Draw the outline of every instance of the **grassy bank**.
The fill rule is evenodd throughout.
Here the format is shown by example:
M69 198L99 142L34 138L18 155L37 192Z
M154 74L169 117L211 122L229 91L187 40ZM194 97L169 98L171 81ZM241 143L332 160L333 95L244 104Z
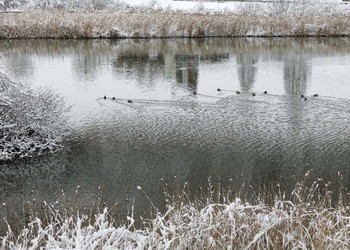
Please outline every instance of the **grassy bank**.
M203 13L191 14L175 12L143 11L127 12L110 11L100 12L73 12L51 9L53 10L35 10L18 13L1 13L0 18L0 38L122 38L127 37L131 38L172 37L218 37L255 36L350 36L350 15L339 13L333 15L329 13L315 15L311 14L297 15L264 15L248 13L207 14Z
M213 187L209 187L207 191L203 191L195 198L190 198L187 186L174 192L172 196L165 194L166 213L157 213L149 219L142 219L142 226L136 227L132 213L125 223L116 223L111 215L110 210L104 209L94 214L85 215L73 209L71 213L66 210L60 211L51 205L43 204L40 212L31 210L29 222L20 233L14 234L9 223L7 234L1 237L2 248L19 249L36 249L40 247L47 249L183 249L207 249L211 248L224 249L348 249L350 245L350 211L346 193L340 191L337 204L332 204L332 193L329 189L329 184L319 180L308 187L302 182L297 184L290 199L286 199L283 194L279 193L277 188L263 194L257 194L252 202L248 203L241 197L242 193L230 189L218 191ZM141 193L143 188L138 187Z

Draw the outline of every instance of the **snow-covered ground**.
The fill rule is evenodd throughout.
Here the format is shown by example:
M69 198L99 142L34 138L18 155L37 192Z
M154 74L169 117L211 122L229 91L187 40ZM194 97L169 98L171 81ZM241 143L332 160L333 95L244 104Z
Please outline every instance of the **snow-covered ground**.
M234 11L238 8L241 2L220 2L222 3L217 2L213 2L191 1L184 1L162 0L157 1L153 0L124 0L123 2L128 5L137 8L151 8L156 10L158 9L178 11L187 11L185 12L199 11L199 10L211 12Z
M116 2L121 6L127 6L139 9L167 10L191 13L240 13L244 12L255 13L267 12L276 14L276 12L295 12L295 9L304 9L306 10L313 9L313 11L321 11L324 9L325 11L334 12L334 9L348 10L350 8L341 0L318 0L312 1L296 0L292 1L282 0L271 0L243 1L189 1L163 0L120 0Z
M208 2L204 1L185 1L163 0L120 0L119 3L138 8L151 8L157 10L157 9L178 11L195 12L199 11L220 13L218 12L233 12L237 11L244 6L255 5L262 5L261 2L265 2L265 0L257 1L229 1L225 2L215 1ZM317 0L312 2L312 4L333 4L342 3L342 0ZM266 0L266 2L281 3L286 5L287 1L283 0L270 1ZM307 4L307 2L300 0L301 1L296 0L295 3ZM267 4L271 6L271 3Z

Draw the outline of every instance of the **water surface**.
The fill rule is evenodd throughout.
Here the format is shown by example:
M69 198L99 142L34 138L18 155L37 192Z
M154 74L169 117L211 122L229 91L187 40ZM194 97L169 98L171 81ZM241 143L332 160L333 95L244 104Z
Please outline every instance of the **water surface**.
M346 38L322 38L224 39L96 40L4 40L0 42L0 50L3 54L4 61L2 68L14 78L37 87L48 86L57 90L73 105L69 122L73 132L67 137L67 150L51 157L34 160L19 166L1 166L1 201L17 208L29 199L52 201L71 198L70 202L89 207L96 202L99 195L108 205L119 203L120 214L126 214L133 203L140 210L151 207L149 201L144 197L146 192L156 205L162 205L163 181L173 183L175 175L180 184L188 181L194 193L198 186L207 188L210 175L214 184L232 185L239 189L244 183L258 191L272 184L280 183L282 189L289 192L294 186L295 180L303 177L306 171L312 170L310 180L320 177L337 184L338 172L343 175L345 186L349 184L350 142L349 126L350 122L350 81L348 74L350 67L350 40ZM76 194L77 185L81 191ZM143 191L136 190L139 185ZM300 97L307 96L307 101Z

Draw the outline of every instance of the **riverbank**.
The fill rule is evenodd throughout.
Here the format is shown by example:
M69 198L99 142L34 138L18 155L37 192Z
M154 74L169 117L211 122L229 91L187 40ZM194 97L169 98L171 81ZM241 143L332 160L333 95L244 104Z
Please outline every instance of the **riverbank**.
M295 15L265 15L250 13L187 13L171 11L131 11L73 12L62 10L52 9L50 10L34 10L15 13L1 13L0 18L0 38L5 39L32 38L52 38L56 39L83 38L158 38L185 37L242 37L307 36L350 36L350 16L343 12L332 13Z

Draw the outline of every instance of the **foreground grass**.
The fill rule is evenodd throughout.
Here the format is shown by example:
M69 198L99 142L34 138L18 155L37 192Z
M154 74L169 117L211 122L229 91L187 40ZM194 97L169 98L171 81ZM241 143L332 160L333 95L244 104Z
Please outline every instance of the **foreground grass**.
M350 36L350 15L341 12L334 15L327 13L316 15L312 14L294 15L261 15L250 13L207 14L203 13L191 14L186 13L149 11L145 12L122 12L116 11L94 12L73 12L53 9L49 10L35 10L18 13L1 13L0 18L0 38L120 38L127 37L131 38L172 37L225 37L248 36Z
M140 227L135 226L135 220L130 215L125 223L115 223L106 208L92 216L88 216L77 212L69 214L60 212L51 205L44 205L41 213L32 213L31 222L27 224L19 234L14 235L9 224L7 234L1 238L2 249L36 249L40 247L47 249L204 249L212 248L227 249L350 249L350 210L345 198L345 194L340 192L338 205L332 206L332 194L328 189L328 184L320 180L307 187L302 183L297 184L290 199L286 199L282 194L273 195L272 193L257 196L255 204L242 201L232 190L217 192L211 187L206 192L194 199L190 199L188 193L188 187L177 191L172 196L166 195L166 209L165 213L158 212L151 218L147 220L143 219Z

